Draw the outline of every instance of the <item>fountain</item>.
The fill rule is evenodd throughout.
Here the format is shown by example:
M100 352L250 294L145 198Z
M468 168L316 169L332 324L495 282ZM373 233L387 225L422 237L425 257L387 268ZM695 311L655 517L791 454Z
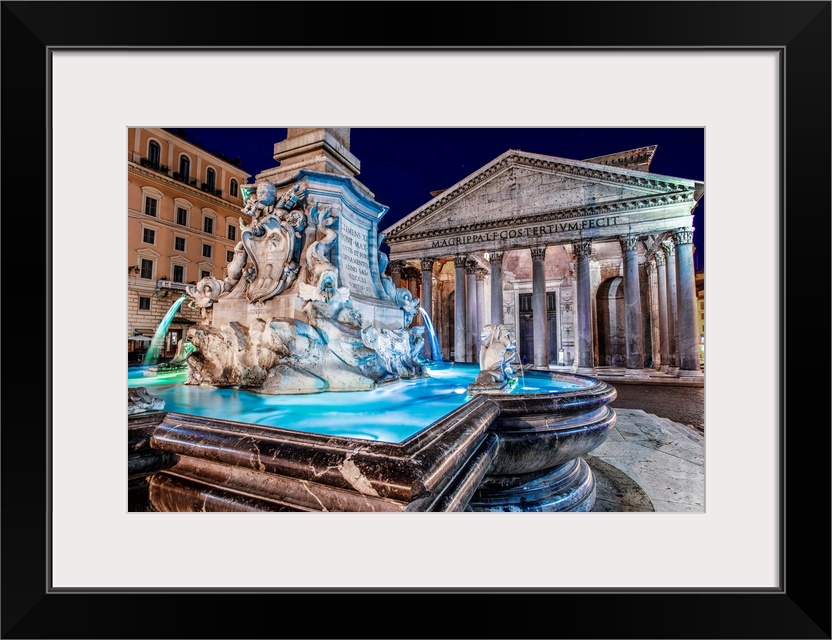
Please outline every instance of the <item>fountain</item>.
M448 369L427 362L422 355L426 328L434 357L442 357L429 316L407 289L397 288L385 273L387 261L377 223L387 209L349 177L302 168L289 179L243 188L245 221L224 278L207 277L186 288L190 308L201 310L202 322L189 327L173 362L188 365L180 380L159 379L158 396L134 388L129 400L140 405L129 418L128 456L130 511L590 511L595 503L595 480L582 456L604 442L615 421L613 387L593 378L545 372L525 372L525 379L535 376L536 387L519 388L512 366L517 351L510 328L502 324L483 327L480 363ZM417 312L425 319L424 325L410 326ZM450 382L446 374L464 376ZM388 429L406 423L406 430Z
M418 309L418 302L407 289L397 288L384 272L388 256L379 250L378 218L386 210L355 189L351 180L303 170L278 198L276 185L266 181L257 186L255 197L245 188L247 224L241 224L241 237L223 280L207 277L186 288L192 307L200 308L206 321L211 310L212 320L191 327L181 345L192 345L192 352L182 358L189 364L187 384L209 384L215 387L241 387L266 394L286 394L369 390L380 384L425 375L421 357L424 327L408 328Z
M188 296L184 294L173 303L157 327L145 357L144 364L150 366L155 365L158 361L169 327L175 315Z
M431 359L435 362L443 362L443 358L439 339L429 314L424 308L420 306L419 311L424 321L428 336L431 352Z

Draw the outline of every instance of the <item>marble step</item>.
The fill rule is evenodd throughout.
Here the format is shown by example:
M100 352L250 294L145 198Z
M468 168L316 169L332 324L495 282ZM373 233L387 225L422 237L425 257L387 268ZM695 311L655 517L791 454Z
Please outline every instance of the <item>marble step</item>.
M705 439L704 434L694 428L684 424L672 421L670 419L658 417L653 415L653 416L659 423L670 431L678 434L697 444L704 446Z
M650 440L661 445L676 443L680 446L691 447L698 449L704 446L704 437L692 428L646 412L642 410L627 410L628 420L620 422L617 426L619 430L626 439L635 440L643 439Z

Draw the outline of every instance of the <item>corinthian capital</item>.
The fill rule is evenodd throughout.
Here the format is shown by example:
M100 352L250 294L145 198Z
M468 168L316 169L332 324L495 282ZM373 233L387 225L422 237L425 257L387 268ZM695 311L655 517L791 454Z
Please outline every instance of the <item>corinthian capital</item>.
M503 261L504 253L502 252L493 252L489 254L489 264L495 264L501 266Z
M541 260L545 259L546 246L541 246L539 247L530 247L531 255L533 260Z
M664 250L664 252L669 259L674 255L675 251L675 245L672 239L668 239L663 241L662 241L661 245Z
M422 258L420 262L422 271L432 271L435 260L434 258Z
M676 229L673 233L674 240L676 245L685 244L691 244L693 240L693 228L685 227L687 228L682 228Z
M657 266L665 266L666 257L664 252L661 248L655 252L654 256Z
M588 239L584 239L572 243L573 253L574 256L577 257L583 256L590 257L592 248L592 241Z
M454 262L455 268L464 268L469 258L465 255L454 256Z
M475 275L478 265L476 261L470 258L465 264L465 268L468 275Z
M620 239L621 247L623 252L636 251L638 246L639 236L636 234L627 234L629 235L620 236L619 241Z
M399 260L394 260L389 263L388 267L391 274L401 274L403 268L406 262Z

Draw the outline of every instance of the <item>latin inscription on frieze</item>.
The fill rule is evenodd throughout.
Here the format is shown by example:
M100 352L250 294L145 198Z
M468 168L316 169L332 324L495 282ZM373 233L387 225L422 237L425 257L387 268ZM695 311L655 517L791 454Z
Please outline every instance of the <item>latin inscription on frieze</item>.
M377 292L373 284L369 266L370 260L369 250L368 231L350 222L345 216L341 216L339 225L338 248L339 273L342 284L354 292L371 297L377 297Z
M589 229L604 228L618 224L618 216L610 216L606 217L586 219L577 221L553 223L493 231L485 231L447 238L432 241L432 248L449 247L472 243L490 242L497 240L508 240L518 238L532 238L545 236L550 234Z

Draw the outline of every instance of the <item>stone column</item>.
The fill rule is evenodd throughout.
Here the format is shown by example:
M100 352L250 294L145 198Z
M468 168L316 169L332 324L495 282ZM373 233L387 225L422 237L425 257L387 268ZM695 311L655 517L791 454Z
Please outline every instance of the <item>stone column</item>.
M647 359L649 358L649 366L656 370L659 368L660 358L659 322L658 315L658 296L657 289L654 283L657 272L655 261L652 257L644 263L646 278L646 296L645 301L647 313L644 322L644 335L645 367L647 367Z
M476 277L477 264L474 260L470 260L466 263L467 285L466 289L467 293L466 358L466 362L474 362L478 361L479 347L479 335L477 331L478 319L478 311Z
M678 310L677 301L677 285L675 251L675 246L673 240L664 240L662 245L667 258L666 262L667 268L667 284L668 318L669 358L668 364L670 373L678 373L679 365L677 325Z
M549 364L548 359L547 303L545 272L545 258L546 246L534 247L530 249L532 258L533 291L532 300L533 322L533 336L534 366L548 368Z
M435 326L433 315L432 293L433 289L433 270L434 258L421 258L422 282L422 294L420 304L430 318L432 324ZM423 350L424 356L429 359L433 359L430 335L426 326L425 342Z
M476 273L477 309L477 332L478 340L481 335L484 322L485 311L484 307L485 303L484 286L485 282L485 278L488 272L485 268L478 267ZM476 359L478 362L479 355L477 352Z
M698 377L702 375L699 365L697 322L696 324L697 302L695 280L695 269L693 259L693 228L680 228L675 231L673 237L676 245L677 283L677 305L678 309L677 322L677 334L678 338L680 377Z
M591 303L590 270L591 240L583 239L573 243L573 253L577 262L577 294L576 307L578 319L578 334L576 340L578 351L578 367L577 372L583 374L594 374L594 359L591 316Z
M414 299L419 298L419 273L413 268L409 267L407 275L408 285L408 289Z
M503 324L503 293L502 270L503 252L490 253L489 257L491 284L491 324Z
M455 308L454 325L455 329L454 352L454 360L457 362L465 362L466 346L466 325L467 321L466 314L465 271L465 265L467 260L467 256L454 256L455 274L455 286L454 290Z
M394 260L389 263L389 269L391 278L396 288L401 288L401 272L405 262L398 260Z
M640 371L644 370L643 341L643 322L641 306L637 248L639 239L637 235L620 236L621 246L624 260L623 273L625 310L626 348L626 368Z
M661 371L667 372L670 358L669 353L668 305L667 288L667 278L665 262L666 258L663 249L658 249L655 254L655 258L657 267L657 272L659 307L660 344L661 354L660 359Z

